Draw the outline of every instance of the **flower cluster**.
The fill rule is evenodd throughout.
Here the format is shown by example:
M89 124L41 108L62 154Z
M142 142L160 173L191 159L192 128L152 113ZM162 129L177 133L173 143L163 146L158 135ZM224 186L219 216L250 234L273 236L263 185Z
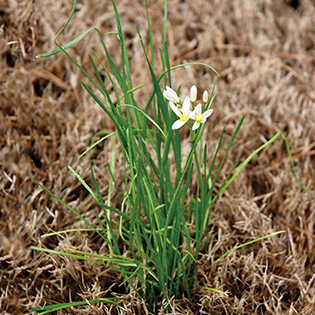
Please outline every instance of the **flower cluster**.
M180 99L177 94L174 90L167 86L163 93L164 97L169 101L169 104L172 110L179 118L179 119L174 122L172 126L172 130L178 129L188 122L191 118L194 122L191 130L197 130L200 124L205 122L208 117L212 114L213 110L209 109L202 113L202 103L197 104L192 112L191 107L191 103L193 106L197 99L197 88L194 84L190 90L190 96L186 96L182 103ZM205 89L202 98L203 105L207 104L209 97L208 93Z

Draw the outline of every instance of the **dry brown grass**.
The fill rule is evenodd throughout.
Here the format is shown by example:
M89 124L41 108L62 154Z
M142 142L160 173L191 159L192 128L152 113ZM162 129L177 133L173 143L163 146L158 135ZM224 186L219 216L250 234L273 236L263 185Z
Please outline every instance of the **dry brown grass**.
M91 299L111 295L124 296L126 312L109 305L94 305L61 312L57 314L143 314L147 311L132 291L125 294L117 285L121 282L110 271L92 263L31 251L30 246L35 245L62 250L67 246L83 250L103 253L105 249L95 235L76 232L63 237L39 238L47 231L86 226L28 179L32 176L90 220L95 220L95 213L100 211L66 167L71 164L88 181L90 177L88 161L92 157L104 195L109 181L104 165L111 151L112 141L105 142L95 149L92 156L77 160L96 132L103 129L113 130L113 125L78 83L84 77L63 54L46 59L33 61L34 56L54 48L53 37L63 24L71 11L72 1L0 0L0 282L0 308L2 314L30 314L30 307L72 300ZM310 190L315 190L315 4L310 0L250 0L191 1L169 0L169 50L173 65L186 61L203 61L214 67L221 75L217 87L217 97L213 105L214 113L205 128L205 136L211 157L224 125L228 139L243 114L246 118L230 154L224 170L226 175L241 150L245 157L280 130L289 139L299 176ZM175 314L315 314L315 201L301 190L292 173L283 142L279 140L256 157L217 203L210 221L210 243L200 252L199 273L195 283L227 291L229 298L199 289L193 292L193 304L185 300L171 301ZM99 27L111 52L117 51L117 41L114 35L104 35L116 29L110 1L85 0L78 4L75 18L59 39L64 44L94 24ZM135 86L145 82L148 73L134 26L139 26L148 46L146 19L143 1L122 0L117 3L126 36ZM173 73L173 86L183 85L183 92L195 83L201 91L210 87L213 81L213 75L203 67L185 67ZM156 48L162 45L163 0L148 1ZM99 42L94 33L69 51L85 68L89 68L88 55L90 46L101 54ZM286 230L286 235L274 237L234 252L217 265L213 262L222 254L236 245L278 230ZM145 104L150 91L145 89L138 90L137 98ZM120 56L113 54L118 64ZM120 157L116 165L122 166Z

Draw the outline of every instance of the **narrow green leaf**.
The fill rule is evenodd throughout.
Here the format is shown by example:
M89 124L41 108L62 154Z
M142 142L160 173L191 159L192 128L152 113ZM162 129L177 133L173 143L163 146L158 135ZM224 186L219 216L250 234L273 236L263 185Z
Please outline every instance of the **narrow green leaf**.
M93 304L106 303L114 304L117 306L121 307L121 306L113 300L120 300L124 299L119 297L115 297L113 298L103 298L92 300L85 301L81 301L65 303L61 303L52 305L48 305L41 307L34 307L30 310L40 312L38 315L48 314L49 313L70 307Z
M217 261L217 263L229 254L234 251L248 245L259 241L265 239L269 237L274 236L281 233L286 233L286 231L284 230L280 231L278 231L253 240L242 244L235 247L228 251L220 257Z

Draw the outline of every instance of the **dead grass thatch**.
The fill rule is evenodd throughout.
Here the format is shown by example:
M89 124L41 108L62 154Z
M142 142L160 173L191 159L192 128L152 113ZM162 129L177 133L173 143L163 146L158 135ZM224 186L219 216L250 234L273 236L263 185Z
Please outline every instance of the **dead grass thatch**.
M61 312L57 314L144 314L146 309L131 291L126 292L118 286L120 281L112 272L92 263L31 251L29 246L34 245L61 250L69 246L76 249L103 253L106 249L95 234L74 233L62 237L40 238L47 231L84 227L82 223L30 180L32 176L90 220L95 220L95 212L100 211L66 167L72 164L86 181L90 181L89 158L93 160L100 185L106 194L108 179L104 165L111 152L111 140L100 144L90 156L77 160L98 130L113 130L112 123L81 87L82 73L62 54L46 59L32 61L36 55L54 49L53 37L67 19L73 1L0 0L0 274L0 309L3 314L29 313L32 306L103 297L108 295L125 296L125 311L108 305L94 305ZM310 0L280 1L256 0L187 1L169 0L169 51L173 65L186 61L200 61L210 64L220 73L213 115L206 126L205 135L211 159L223 126L227 126L224 147L243 114L246 118L232 149L224 170L226 175L241 151L245 157L280 130L289 139L298 174L305 185L314 192L315 180L315 4ZM176 314L314 314L315 305L315 201L300 188L291 171L284 144L279 140L259 154L219 200L211 217L209 240L200 252L199 271L196 283L228 292L229 298L203 290L193 291L193 304L184 299L170 302ZM78 3L74 19L58 40L64 44L93 25L99 27L118 65L120 57L116 53L118 45L115 35L105 35L116 28L110 1L85 0ZM126 37L135 86L145 82L148 74L135 27L139 27L148 46L144 1L122 0L117 3ZM180 68L173 73L173 86L182 85L183 94L194 83L202 91L213 84L213 74L201 66ZM95 33L91 34L69 51L85 68L89 68L88 54L90 46L102 55L101 47ZM162 44L163 0L149 1L156 50ZM235 251L218 264L213 263L222 254L236 245L278 230L286 230L286 235L277 236ZM150 91L141 88L136 97L145 104ZM123 167L120 157L116 165Z

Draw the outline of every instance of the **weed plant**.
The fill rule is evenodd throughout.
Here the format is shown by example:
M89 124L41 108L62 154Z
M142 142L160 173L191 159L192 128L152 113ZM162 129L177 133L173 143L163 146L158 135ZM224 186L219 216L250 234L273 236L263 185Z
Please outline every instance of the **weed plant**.
M94 226L82 216L35 180L41 187L81 219L102 238L108 247L108 255L101 255L71 250L63 252L36 247L34 249L96 262L105 265L123 276L122 285L134 290L150 312L157 313L162 305L170 311L169 301L173 298L179 299L184 296L190 300L197 269L197 262L202 240L208 232L209 219L216 201L255 155L281 136L280 132L254 152L240 164L241 156L237 158L233 167L222 183L218 183L219 174L235 138L242 124L244 117L240 120L232 136L218 168L214 168L223 137L224 128L210 165L207 153L207 144L202 141L204 125L212 112L211 107L215 98L216 78L208 91L204 91L201 103L197 101L197 88L193 84L188 95L182 100L178 97L181 88L172 89L171 72L177 68L197 64L209 68L216 76L220 76L210 65L199 63L188 63L170 67L167 42L167 1L165 1L164 44L159 56L162 66L158 76L154 64L155 60L148 8L146 4L151 52L147 54L140 31L137 30L150 73L153 91L144 108L137 103L134 92L143 86L133 87L128 56L118 11L114 1L112 1L117 25L117 37L120 44L121 66L118 68L108 50L98 29L93 27L72 41L62 46L57 43L56 38L65 29L75 11L76 1L74 1L73 9L67 22L55 37L56 50L37 56L42 58L63 52L75 63L90 81L89 85L81 83L95 101L113 121L116 131L108 134L85 151L82 155L88 152L101 141L109 137L118 137L122 150L126 191L120 191L115 179L115 147L113 147L112 163L107 163L108 173L111 179L106 202L95 178L92 164L90 165L93 187L89 186L70 165L70 170L86 189L103 211L103 220L96 214L99 226ZM97 79L95 81L66 50L77 43L92 30L97 31L110 68L106 68L101 59L93 50L89 58ZM180 130L181 126L189 127L191 147L187 156L182 154ZM33 311L39 311L43 314L66 307L87 304L84 301L33 308ZM99 71L99 64L105 72L113 87L116 99L112 100ZM194 197L187 201L187 194L193 172L197 172L197 189ZM119 197L119 207L115 208L109 204L114 189ZM91 303L114 303L118 305L120 301L107 298L88 301ZM125 257L122 251L121 240L130 253L130 257ZM287 140L283 138L286 142L288 153L293 164ZM170 170L172 163L175 167L175 177ZM114 221L113 214L118 215L119 220ZM95 91L99 91L103 97L98 97ZM246 243L232 249L231 251L248 244ZM213 288L207 288L216 292L223 293Z

